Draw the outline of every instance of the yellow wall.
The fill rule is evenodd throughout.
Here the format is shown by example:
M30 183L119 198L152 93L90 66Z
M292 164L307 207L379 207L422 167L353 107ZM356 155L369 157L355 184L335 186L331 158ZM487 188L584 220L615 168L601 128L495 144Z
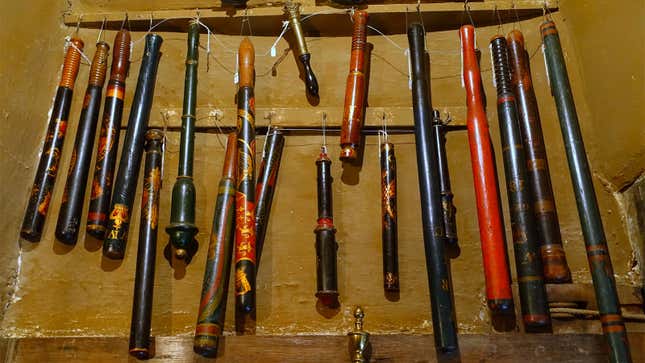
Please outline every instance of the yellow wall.
M337 313L323 314L315 308L314 226L316 215L314 162L320 142L319 136L288 136L258 280L258 334L342 334L351 327L353 304L365 305L369 332L432 332L419 209L415 154L412 135L394 136L399 166L399 183L401 291L400 301L389 301L383 296L380 259L379 178L376 137L368 137L365 162L357 183L345 178L337 158L338 137L328 137L333 160L335 221L339 243L339 281L342 306ZM24 244L17 297L9 306L1 326L4 336L60 335L128 335L134 276L140 195L136 199L126 259L120 265L102 259L98 243L81 235L77 246L69 250L54 242L53 232L64 185L64 172L57 181L43 239L39 244ZM63 37L74 29L62 29L59 14L66 6L66 1L40 1L27 6L20 3L2 4L2 12L14 14L2 27L2 40L14 51L0 61L6 81L1 84L5 125L1 130L3 180L12 180L0 201L3 218L0 232L5 237L6 261L15 261L18 231L35 168L62 57ZM190 334L194 328L203 273L207 238L210 232L216 189L222 164L224 136L204 132L196 135L195 172L200 250L187 269L174 271L161 254L168 237L160 230L152 328L155 335ZM447 138L462 255L452 263L458 322L463 333L487 332L491 329L484 304L484 285L472 179L466 134L457 132ZM576 282L590 282L590 277L556 115L544 71L538 28L541 18L522 22L529 53L534 55L531 64L540 108L565 247ZM569 19L582 8L562 5L566 11L554 15L559 26L592 165L612 165L620 150L638 150L637 138L605 145L587 121L593 110L588 92L587 52L581 51L576 25L569 27ZM458 122L463 122L464 90L459 86L460 58L457 33L453 30L428 33L428 46L431 54L433 105L454 112ZM407 63L402 51L380 36L369 36L374 47L368 104L373 107L411 107L411 98L407 83ZM292 54L278 66L277 76L264 75L276 59L266 56L257 56L257 108L281 107L308 111L312 120L320 120L320 113L306 101ZM349 37L310 39L313 66L321 86L320 107L342 107L349 54ZM162 125L160 112L180 111L183 91L185 34L165 32L151 124ZM614 196L594 179L618 281L628 283L630 250ZM203 109L231 109L234 105L232 75L212 59L210 72L206 73L205 52L201 52L197 105ZM491 132L496 149L500 148L487 44L497 27L478 28ZM169 221L170 191L175 180L179 148L178 132L170 131L159 222L163 226ZM83 66L77 84L66 145L61 160L61 170L67 170L89 67ZM126 120L138 73L142 42L134 46L133 65L128 80L125 111ZM234 69L234 55L212 41L213 53L228 69ZM86 54L93 55L97 31L82 29L80 34L86 41ZM274 37L251 37L259 54L269 49ZM622 125L640 130L640 117L622 118ZM220 39L234 49L241 38L221 35ZM405 35L394 35L391 39L402 48L408 47ZM627 52L618 61L630 65L639 57ZM41 27L25 27L25 20L38 17ZM503 184L502 159L498 150L499 177ZM87 12L88 1L71 2ZM228 310L227 329L232 328L232 309ZM279 43L278 54L289 45L283 40ZM133 10L143 5L143 1L132 1ZM111 43L115 32L108 31L105 38ZM133 33L135 41L145 34ZM609 116L620 107L611 106ZM507 204L502 183L502 201ZM602 169L617 174L619 169ZM506 225L510 224L505 206Z
M563 24L576 39L574 45L579 63L577 67L581 77L578 88L588 106L587 112L582 115L581 123L589 136L587 140L592 168L598 178L606 180L609 188L614 191L618 191L635 181L645 170L645 108L643 104L645 97L645 90L643 58L645 54L645 24L642 20L645 16L645 2L632 0L612 1L607 0L595 1L570 0L562 2Z
M0 115L3 121L0 130L0 178L3 182L3 190L0 194L0 234L2 238L0 245L0 275L3 282L0 286L0 303L4 307L8 299L12 299L13 288L19 265L19 248L18 244L19 230L40 151L48 122L48 116L58 79L58 71L64 55L64 35L66 31L62 25L62 12L65 1L36 0L27 2L0 2L0 13L4 14L0 32L0 41L3 45L3 55L0 60Z

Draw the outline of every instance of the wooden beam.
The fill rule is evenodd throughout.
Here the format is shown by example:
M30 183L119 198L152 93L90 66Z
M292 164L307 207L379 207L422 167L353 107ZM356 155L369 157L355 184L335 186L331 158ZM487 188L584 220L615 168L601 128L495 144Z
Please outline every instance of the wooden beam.
M500 362L543 361L566 362L576 361L588 363L608 361L607 348L603 335L581 334L549 335L496 334L492 335L460 335L461 358L463 362L488 361ZM221 343L217 362L260 362L264 363L285 362L349 362L348 341L346 336L226 336ZM38 338L4 339L2 343L5 362L42 362L57 363L80 362L116 362L127 361L128 341L126 337L66 337L62 338ZM378 335L370 337L372 355L370 361L395 363L400 362L437 362L432 335ZM197 356L192 350L192 336L173 336L155 338L156 354L149 362L214 362ZM645 361L645 334L629 334L634 362Z
M470 18L464 13L463 2L443 2L441 3L422 3L417 16L416 3L406 4L379 4L364 6L370 13L369 24L386 34L404 34L406 30L406 21L418 21L419 15L428 31L456 30L464 23L470 22ZM79 21L82 28L98 29L106 20L106 29L117 30L122 26L126 11L129 18L129 24L132 31L148 31L151 21L157 25L154 30L160 32L187 32L188 20L196 17L197 9L146 11L129 11L124 8L122 12L71 13L64 16L64 23L69 26L76 26ZM255 36L276 36L280 33L284 17L281 5L238 10L216 7L199 10L199 19L217 34L236 35L240 33L242 21L248 17ZM478 26L486 26L497 25L499 21L503 23L510 23L542 16L544 0L528 0L519 2L507 1L486 1L470 3L470 14L474 23ZM352 26L345 9L326 5L309 5L305 3L301 9L302 15L324 12L303 22L303 28L308 36L350 36ZM551 13L558 10L555 0L548 0L547 5Z

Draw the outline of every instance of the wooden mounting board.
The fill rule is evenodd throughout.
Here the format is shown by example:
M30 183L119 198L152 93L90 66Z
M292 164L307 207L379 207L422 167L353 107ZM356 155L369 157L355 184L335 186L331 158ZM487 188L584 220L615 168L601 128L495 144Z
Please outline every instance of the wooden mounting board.
M249 17L254 36L276 36L280 34L284 17L282 6L271 6L239 10L216 7L201 9L162 10L154 11L129 11L125 9L119 12L73 13L64 15L64 23L69 26L99 29L106 20L105 29L117 30L122 26L126 11L129 18L129 25L132 31L148 31L151 23L156 24L155 31L164 32L187 32L188 20L195 18L199 10L199 19L217 34L239 35L243 20ZM442 2L440 3L422 3L417 14L416 4L379 4L364 6L370 15L369 24L385 34L405 34L407 22L418 21L420 16L428 31L440 31L458 29L462 24L470 22L462 2ZM545 0L517 1L483 1L469 3L472 22L478 26L491 26L500 23L510 23L543 16ZM308 36L321 37L350 36L352 26L347 14L342 12L347 9L326 5L312 5L305 3L301 8L302 17L313 13L326 12L303 22L303 29ZM558 10L554 0L546 1L549 11L554 12Z

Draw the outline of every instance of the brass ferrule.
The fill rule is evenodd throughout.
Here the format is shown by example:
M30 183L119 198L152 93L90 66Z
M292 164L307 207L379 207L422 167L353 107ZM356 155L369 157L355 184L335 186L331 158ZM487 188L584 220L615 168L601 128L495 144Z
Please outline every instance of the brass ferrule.
M296 40L298 44L298 55L307 54L309 53L307 47L300 19L300 4L289 1L287 1L284 7L284 11L288 18Z

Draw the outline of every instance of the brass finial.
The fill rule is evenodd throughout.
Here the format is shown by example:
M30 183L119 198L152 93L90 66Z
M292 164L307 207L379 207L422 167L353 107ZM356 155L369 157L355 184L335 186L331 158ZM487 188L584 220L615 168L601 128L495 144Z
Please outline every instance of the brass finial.
M355 327L356 331L362 331L363 329L363 323L364 313L361 307L359 306L355 309L354 313L355 321Z
M353 363L365 363L369 361L368 354L369 356L369 334L363 330L363 319L365 315L363 309L359 306L357 306L353 314L355 319L354 326L355 326L354 331L348 333L349 341L349 345L350 361Z

